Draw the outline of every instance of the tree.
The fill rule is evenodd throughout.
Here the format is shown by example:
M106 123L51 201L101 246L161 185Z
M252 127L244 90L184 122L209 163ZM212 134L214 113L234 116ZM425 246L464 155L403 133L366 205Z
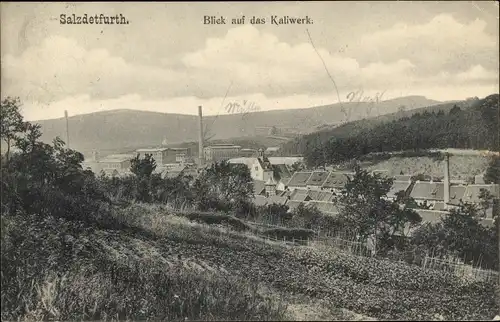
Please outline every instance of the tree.
M297 161L291 165L291 172L293 173L301 171L305 169L303 162Z
M490 184L500 184L500 157L496 156L493 156L491 160L485 173L484 178L485 183Z
M150 178L153 172L156 168L157 167L156 162L152 157L152 154L145 154L144 158L142 159L141 160L139 154L137 154L136 157L131 160L131 169L130 167L131 172L135 174L139 179L148 178Z
M390 201L385 198L392 185L394 179L382 177L379 173L371 174L356 165L354 178L349 178L345 186L338 199L341 208L339 219L346 225L357 233L361 240L365 240L371 235L375 236L376 242L380 237L382 242L386 243L393 240L397 234L401 233L407 225L415 225L421 221L420 216L410 208L410 202L400 203L403 199L396 199L396 201Z
M488 209L493 206L493 201L494 197L492 193L491 195L491 192L483 188L479 190L481 191L480 192L479 197L480 201L479 206L480 204L481 209L483 212L483 216L486 217Z
M1 164L2 196L2 212L14 215L19 214L35 214L39 216L48 216L63 217L91 222L100 207L100 202L109 202L92 172L82 168L83 155L76 151L65 148L65 144L60 138L56 137L51 145L40 141L41 134L40 125L23 122L22 118L15 117L21 126L6 126L7 122L3 124L8 133L12 145L17 150L9 156L9 162ZM13 115L17 113L16 106L10 106ZM19 102L7 99L3 102Z
M253 183L250 172L247 166L239 164L231 164L226 161L222 161L213 163L200 174L195 183L195 187L197 204L203 208L202 210L221 208L220 210L226 210L233 209L235 204L249 201L253 193Z
M455 104L452 108L449 113L451 115L455 115L460 114L461 110L460 107Z
M23 130L26 125L24 124L23 119L19 111L21 104L19 98L8 97L1 101L0 112L0 136L1 140L5 141L7 146L6 157L6 162L8 163L10 158L10 154L11 146L13 142Z
M458 208L454 209L438 223L434 224L426 224L416 230L412 238L412 243L427 250L439 256L450 255L450 254L465 260L465 263L473 263L481 257L482 263L492 268L498 267L498 257L497 230L494 228L485 228L479 221L478 207L472 204L462 203Z

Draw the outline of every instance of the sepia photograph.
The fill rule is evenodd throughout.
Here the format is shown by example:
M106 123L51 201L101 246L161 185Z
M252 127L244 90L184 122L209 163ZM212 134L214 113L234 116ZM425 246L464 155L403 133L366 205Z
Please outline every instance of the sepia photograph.
M421 1L23 2L0 2L0 80L1 321L54 320L60 321L141 320L176 321L463 321L500 319L500 52L499 1Z

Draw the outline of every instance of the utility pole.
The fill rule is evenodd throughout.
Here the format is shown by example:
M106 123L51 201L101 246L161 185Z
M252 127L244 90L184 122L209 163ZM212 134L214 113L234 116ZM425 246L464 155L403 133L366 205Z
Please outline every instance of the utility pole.
M203 135L204 137L203 128L203 123L202 106L198 106L199 126L199 166L202 167L204 163L204 154Z
M65 114L66 126L66 143L68 150L70 146L69 145L69 129L68 114L66 109L64 113Z

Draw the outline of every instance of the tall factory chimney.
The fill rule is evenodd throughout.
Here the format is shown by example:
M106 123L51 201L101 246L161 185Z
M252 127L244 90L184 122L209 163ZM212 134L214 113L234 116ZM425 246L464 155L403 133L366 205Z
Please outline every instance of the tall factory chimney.
M445 209L449 208L448 207L448 203L450 202L450 182L449 163L449 158L450 156L447 152L445 155L444 184L444 197Z
M69 147L69 128L68 115L67 110L64 111L66 123L66 143L68 149Z
M204 153L203 134L203 123L202 106L198 106L199 126L199 166L203 166L204 162Z

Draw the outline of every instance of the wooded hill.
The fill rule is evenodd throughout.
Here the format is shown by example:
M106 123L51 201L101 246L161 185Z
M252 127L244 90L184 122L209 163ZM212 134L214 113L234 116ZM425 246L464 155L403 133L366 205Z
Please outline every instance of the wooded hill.
M418 110L399 113L373 119L355 121L333 129L322 131L303 136L283 145L283 153L298 154L304 154L307 163L312 166L336 163L356 158L374 152L384 152L410 150L422 150L436 148L453 148L498 150L499 110L499 94L493 94L483 99L438 105Z

